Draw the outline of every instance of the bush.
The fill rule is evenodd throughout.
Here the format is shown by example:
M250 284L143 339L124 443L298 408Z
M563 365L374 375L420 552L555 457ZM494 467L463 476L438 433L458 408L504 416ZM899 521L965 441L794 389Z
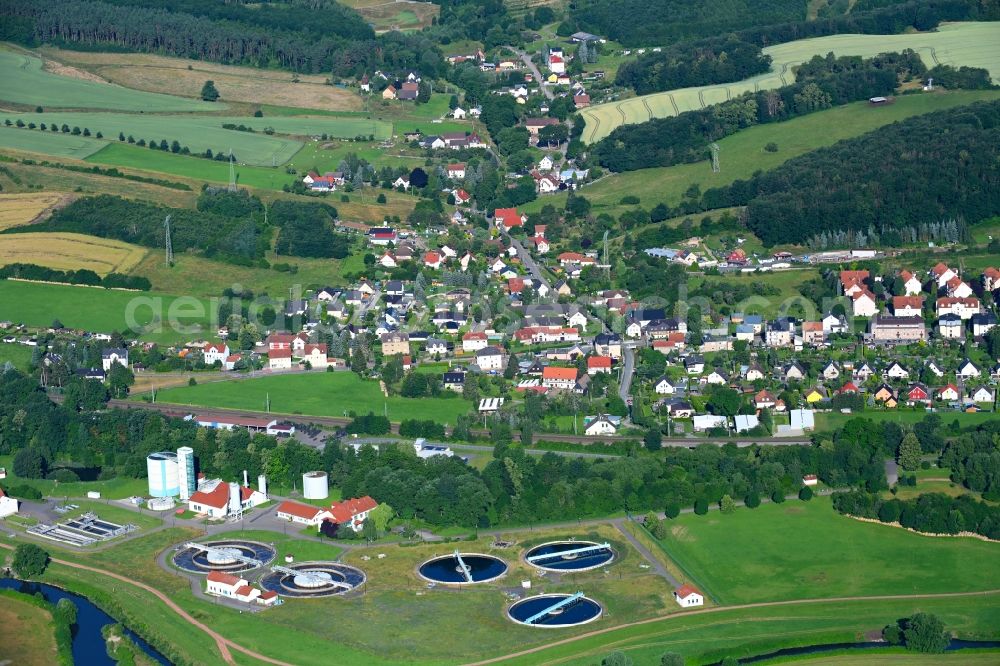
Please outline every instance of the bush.
M812 490L809 486L802 486L798 494L799 499L803 501L808 501L812 499L814 494Z
M60 483L72 483L80 481L80 479L77 473L70 469L64 468L58 468L47 475L46 479L56 481Z
M783 503L785 500L785 495L780 489L773 492L770 497L771 501L777 504Z
M694 513L698 515L703 515L707 514L709 506L707 501L704 497L696 499L694 506Z
M669 519L673 519L679 516L680 512L680 508L679 504L675 502L671 502L666 505L665 510L665 516Z
M47 552L40 547L34 544L27 543L18 545L15 550L12 564L12 568L18 577L24 579L37 578L43 574L49 561L49 556Z
M6 494L19 499L36 500L42 499L43 495L38 489L28 485L21 484L7 487L5 490Z
M640 203L640 197L633 195L626 195L620 199L620 205L634 205Z
M774 153L778 151L778 146L775 142L770 142L765 145L764 150L771 153Z
M760 495L755 491L751 491L745 498L744 503L747 508L753 509L759 507L761 503Z

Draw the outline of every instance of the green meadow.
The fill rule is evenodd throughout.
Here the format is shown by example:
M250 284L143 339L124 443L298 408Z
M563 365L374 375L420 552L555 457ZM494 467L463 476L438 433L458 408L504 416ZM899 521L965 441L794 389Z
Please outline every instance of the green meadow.
M142 338L155 341L170 341L203 334L208 321L209 304L202 299L175 296L152 292L134 292L85 287L4 280L0 282L0 320L8 320L34 327L48 327L57 319L66 327L108 333L128 330L130 321L141 327ZM172 318L191 330L186 333L174 330L167 324Z
M595 214L602 212L620 213L629 208L620 204L622 197L642 192L641 205L647 210L662 202L675 207L692 185L700 185L701 191L730 184L736 180L749 178L756 171L773 169L794 157L870 131L908 117L980 101L1000 98L1000 90L980 91L960 91L901 96L892 105L877 107L861 102L838 107L796 118L786 122L755 126L719 140L721 173L713 173L708 160L690 164L645 169L609 175L579 191L593 203ZM563 205L566 194L542 196L524 207L529 212L536 211L546 204ZM769 152L763 149L769 143L777 144L778 152Z
M783 600L899 594L962 592L1000 588L1000 570L992 565L1000 556L1000 544L983 542L973 538L938 538L916 534L890 526L860 522L833 512L830 497L818 497L809 502L790 500L781 504L765 504L756 509L739 508L728 516L714 510L705 515L686 514L668 523L668 535L661 543L665 551L700 587L720 603L733 604Z
M43 69L43 63L39 58L7 50L0 50L0 71L4 72L3 85L0 89L0 100L24 105L61 108L101 109L139 112L152 109L165 112L182 111L206 111L215 112L227 108L225 104L207 102L170 95L138 91L115 85L54 74Z
M106 146L108 142L95 138L76 135L11 127L0 127L0 147L24 152L39 153L56 157L65 157L79 159L84 159L96 153Z
M176 141L197 154L209 149L217 153L232 150L238 163L264 166L281 165L288 161L302 146L302 142L290 137L323 135L352 138L356 136L373 134L378 138L387 138L392 131L389 123L350 117L321 116L317 117L293 116L262 118L198 115L168 115L72 112L40 113L14 113L0 114L0 122L7 120L29 123L88 128L95 135L99 130L107 140L117 140L119 133L133 136L135 140ZM224 124L242 125L254 128L254 132L225 129ZM275 132L270 135L263 131L269 127ZM42 130L25 130L42 134Z
M371 411L386 414L393 423L409 419L429 419L454 425L458 416L469 411L471 404L457 396L436 398L405 398L397 396L384 397L377 382L361 380L355 373L314 371L309 373L278 375L228 382L216 382L157 391L157 402L207 407L228 408L263 411L268 405L272 413L341 417L352 412L366 414Z
M795 79L793 68L815 56L832 52L837 56L849 55L871 57L880 53L911 49L917 52L928 67L941 64L987 68L995 81L1000 80L1000 22L948 23L934 32L896 35L871 35L843 34L793 41L765 48L764 53L771 56L773 61L770 71L738 82L680 89L636 97L622 101L596 105L580 112L587 124L582 137L586 143L595 142L608 135L618 126L643 122L653 118L669 117L727 100L747 92L790 85Z

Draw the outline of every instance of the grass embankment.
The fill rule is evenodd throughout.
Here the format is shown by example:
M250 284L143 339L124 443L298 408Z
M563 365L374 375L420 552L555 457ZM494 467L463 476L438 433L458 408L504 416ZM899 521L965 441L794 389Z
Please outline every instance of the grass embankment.
M35 283L6 280L0 282L0 318L34 327L48 327L57 319L66 327L98 332L126 331L132 323L144 330L143 339L165 342L204 335L209 315L208 303L193 297L180 297L153 292L133 292L74 286ZM194 330L186 333L173 330L169 323L172 318ZM177 317L171 317L171 310Z
M427 419L454 424L458 416L470 410L470 404L459 397L423 398L384 397L377 382L362 380L351 372L337 372L331 373L319 371L301 374L272 376L231 382L215 382L208 384L167 389L157 393L157 402L261 411L269 403L271 413L340 417L352 411L363 415L373 410L376 414L384 414L393 422L411 419Z
M857 418L866 418L878 423L889 421L911 426L927 417L928 413L924 411L904 409L900 410L868 411L847 414L836 412L816 413L815 418L817 431L827 431L831 432L843 426L847 421ZM953 420L957 420L962 427L973 427L998 418L995 413L987 412L972 413L940 411L936 413L945 424L951 424Z
M721 172L713 173L708 161L665 167L652 168L610 175L578 192L590 200L595 214L602 212L620 213L632 207L618 204L625 195L639 195L643 209L651 209L660 202L675 207L692 185L699 185L702 191L727 185L739 179L748 179L756 170L768 171L797 156L911 116L1000 97L1000 91L956 91L898 97L893 105L873 107L866 102L855 103L799 117L785 122L752 127L719 140ZM548 202L559 207L564 204L565 194L540 197L523 208L530 212L538 210ZM778 151L773 153L763 150L768 143L777 143Z
M944 25L932 32L885 35L842 34L787 42L765 48L764 53L772 57L771 71L736 82L672 90L594 106L581 112L587 124L582 138L589 143L603 138L619 125L644 122L652 118L668 117L731 99L746 92L775 88L793 83L795 79L793 68L815 56L832 52L838 56L855 56L872 57L880 53L911 49L916 51L929 68L939 63L955 66L983 67L989 70L994 80L1000 80L1000 22L967 22Z
M2 591L0 595L0 654L4 663L16 666L49 666L58 662L58 652L54 634L55 624L50 612L29 602L30 597L18 598L24 596L11 591Z
M87 492L94 491L101 492L103 499L122 499L133 496L146 494L148 487L146 479L134 479L123 477L117 477L105 480L88 482L58 483L52 480L40 479L30 479L18 477L14 471L12 463L13 455L0 456L0 466L6 467L8 476L4 482L6 486L21 485L27 485L37 489L46 497L63 497L78 498L85 497ZM0 352L8 346L1 345ZM59 461L54 464L58 467Z
M860 522L834 513L829 497L818 497L811 502L791 501L777 505L767 504L753 510L742 508L728 516L714 510L704 517L688 513L670 522L668 537L661 542L670 556L718 601L729 604L798 599L903 594L959 592L1000 589L1000 570L990 564L1000 557L1000 545L967 538L936 538L885 526Z

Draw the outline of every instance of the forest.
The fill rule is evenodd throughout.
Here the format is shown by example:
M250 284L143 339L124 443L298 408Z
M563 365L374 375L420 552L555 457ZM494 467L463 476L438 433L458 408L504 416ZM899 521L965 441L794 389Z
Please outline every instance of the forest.
M929 31L943 21L974 20L995 20L1000 14L998 3L972 0L860 0L849 13L823 12L817 20L806 20L807 3L800 0L696 0L579 0L572 5L567 34L579 29L605 36L626 46L660 46L732 32L741 40L762 46L818 36L853 33L870 34L898 34L910 28Z
M626 62L619 68L615 81L617 85L633 88L639 95L680 88L737 81L769 71L772 58L763 54L759 46L738 39L731 36L707 39L682 44L656 52L649 52L635 60Z
M601 165L616 172L706 160L708 144L754 125L779 122L827 108L892 93L900 82L925 75L928 70L914 51L907 50L900 54L888 53L864 60L859 57L816 56L801 66L794 84L775 89L748 93L731 100L674 116L620 127L593 146L594 154ZM976 70L980 75L961 77L971 84L985 76L986 86L990 86L988 71ZM943 71L951 67L937 67Z
M996 167L996 146L1000 145L1000 102L984 102L914 117L797 157L770 171L756 174L750 179L705 192L701 204L708 209L746 205L746 225L768 245L779 243L801 243L833 233L882 233L925 225L956 218L970 224L1000 213L1000 174Z
M396 71L415 69L434 78L443 70L443 58L435 42L420 34L389 33L376 37L370 27L354 11L328 0L317 3L298 0L280 7L193 0L57 0L47 3L26 3L15 0L0 0L0 38L31 46L41 43L52 43L77 49L156 53L223 63L265 67L274 66L298 72L313 73L331 72L335 76L357 76L378 68Z
M903 527L930 534L958 534L962 532L970 532L996 540L1000 539L1000 507L977 500L969 494L954 498L940 493L927 493L910 500L882 499L879 495L862 491L852 491L833 494L833 506L839 513L865 518L875 519L885 523L898 523Z

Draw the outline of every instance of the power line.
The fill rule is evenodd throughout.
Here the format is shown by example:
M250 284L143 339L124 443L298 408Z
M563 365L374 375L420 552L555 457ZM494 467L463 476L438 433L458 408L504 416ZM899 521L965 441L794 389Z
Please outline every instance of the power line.
M234 165L233 154L231 148L229 150L229 191L235 192L237 188L236 185L236 179Z
M173 264L173 258L170 223L171 216L167 215L164 222L165 234L165 246L166 250L165 255L166 266L169 267Z

